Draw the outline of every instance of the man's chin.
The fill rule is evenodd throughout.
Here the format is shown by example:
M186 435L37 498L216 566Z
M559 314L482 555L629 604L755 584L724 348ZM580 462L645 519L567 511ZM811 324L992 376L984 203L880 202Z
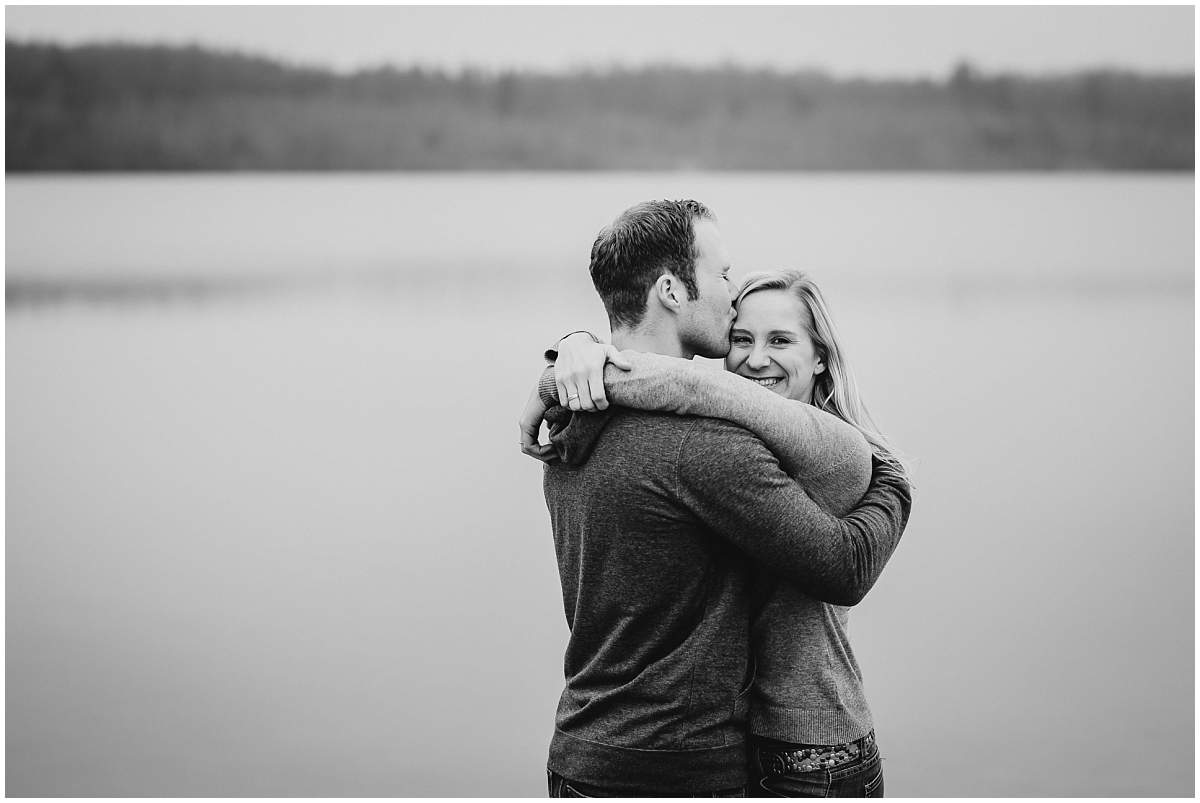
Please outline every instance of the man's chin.
M724 359L729 354L731 346L727 335L713 333L713 337L707 340L697 337L681 337L681 343L685 350L695 356L713 359Z
M729 345L725 343L724 347L718 348L715 347L704 350L696 351L697 356L714 359L724 359L728 356L730 349Z

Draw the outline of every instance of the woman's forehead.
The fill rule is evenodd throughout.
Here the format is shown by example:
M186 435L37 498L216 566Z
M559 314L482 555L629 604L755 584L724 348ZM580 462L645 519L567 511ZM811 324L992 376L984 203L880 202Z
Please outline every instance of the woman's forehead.
M792 292L778 289L766 289L751 292L742 298L738 306L735 327L762 329L785 329L796 331L811 328L812 322L811 315L806 305Z

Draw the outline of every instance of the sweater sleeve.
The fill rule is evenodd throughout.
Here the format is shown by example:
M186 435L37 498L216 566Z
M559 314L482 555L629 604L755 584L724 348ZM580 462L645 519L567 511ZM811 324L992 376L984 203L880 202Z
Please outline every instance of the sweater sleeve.
M545 403L548 408L557 405L559 400L555 378L554 365L548 365L544 370L537 387L540 399Z
M871 448L860 431L840 418L803 402L788 399L730 372L714 370L690 360L636 352L622 352L634 366L631 372L608 365L604 375L606 393L613 403L630 408L725 419L755 433L777 455L788 473L800 481L822 477L827 483L853 494L844 504L858 500L867 487L871 471ZM836 500L821 500L828 505Z
M679 498L705 524L778 576L794 583L814 599L840 605L857 605L875 583L899 541L908 518L912 500L906 478L898 471L874 458L871 482L861 500L845 517L835 519L786 474L770 450L749 431L720 421L700 420L681 444L677 465Z

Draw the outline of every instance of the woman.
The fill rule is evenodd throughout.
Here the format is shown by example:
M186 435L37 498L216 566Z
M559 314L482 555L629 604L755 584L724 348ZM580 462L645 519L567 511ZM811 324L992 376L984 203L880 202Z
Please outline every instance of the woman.
M616 351L587 337L570 337L561 342L556 371L560 399L588 397L587 377L603 377L608 398L623 406L727 418L758 433L813 498L837 516L846 513L863 494L871 473L871 454L896 471L904 469L863 405L822 295L811 279L796 270L749 276L736 298L737 318L731 331L727 370L800 405L769 401L751 385L680 359ZM860 672L846 633L848 608L821 602L763 572L757 579L760 607L751 630L757 673L751 707L750 792L755 795L793 797L878 797L884 795L881 763ZM606 360L630 371L603 369Z

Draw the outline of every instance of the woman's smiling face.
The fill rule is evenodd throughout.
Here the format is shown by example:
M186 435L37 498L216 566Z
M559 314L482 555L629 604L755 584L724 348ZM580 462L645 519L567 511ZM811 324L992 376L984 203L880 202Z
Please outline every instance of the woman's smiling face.
M742 298L731 332L731 348L726 360L726 369L753 380L785 397L811 403L815 375L824 371L825 367L809 334L809 313L803 302L789 291L771 289L751 292Z

